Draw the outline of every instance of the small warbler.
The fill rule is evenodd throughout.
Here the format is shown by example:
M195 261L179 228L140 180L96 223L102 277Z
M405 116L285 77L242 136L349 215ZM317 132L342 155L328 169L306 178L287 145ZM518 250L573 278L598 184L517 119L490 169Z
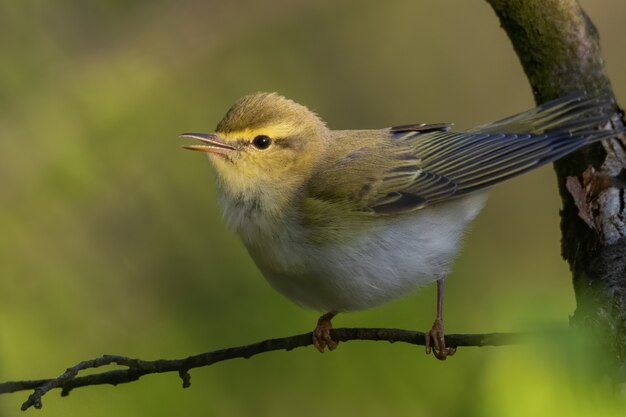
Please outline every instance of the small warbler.
M215 134L184 133L181 137L195 139L202 143L183 148L207 153L217 175L217 197L229 227L239 235L257 265L272 287L299 305L323 312L313 333L313 343L321 353L327 346L331 351L337 344L330 335L331 320L337 313L370 308L394 299L426 284L437 281L437 315L431 330L427 334L426 352L433 351L437 358L444 359L455 351L445 346L442 312L444 279L458 250L463 231L483 207L487 189L495 184L555 160L589 143L608 138L620 132L606 126L616 107L611 97L577 95L556 100L526 112L463 132L454 132L448 123L406 125L376 130L330 130L318 116L307 108L275 93L258 93L244 97L235 103L217 126Z

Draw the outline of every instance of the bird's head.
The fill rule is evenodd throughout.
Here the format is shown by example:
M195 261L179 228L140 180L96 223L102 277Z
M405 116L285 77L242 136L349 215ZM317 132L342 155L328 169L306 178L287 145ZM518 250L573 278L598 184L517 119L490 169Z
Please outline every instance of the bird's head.
M320 118L306 107L275 93L258 93L241 98L232 106L218 125L215 132L207 134L185 133L181 137L199 140L200 144L183 146L187 149L206 152L217 172L220 185L230 195L251 197L259 195L266 195L271 198L282 199L309 177L316 163L322 155L328 142L329 131Z

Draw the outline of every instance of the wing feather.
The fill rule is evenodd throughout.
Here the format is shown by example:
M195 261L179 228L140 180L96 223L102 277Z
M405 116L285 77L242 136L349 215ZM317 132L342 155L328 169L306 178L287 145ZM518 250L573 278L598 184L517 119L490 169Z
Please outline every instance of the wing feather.
M453 132L447 123L405 125L378 131L338 132L338 141L346 150L346 155L329 164L318 174L324 178L320 186L312 185L312 192L317 198L349 202L356 210L385 214L404 213L481 190L555 160L589 143L613 136L620 132L597 129L613 115L615 103L610 96L572 96L553 101L524 113L464 132ZM356 184L353 176L345 176L350 171L358 173L362 180Z
M501 134L447 132L415 139L428 142L425 147L413 146L419 161L419 176L411 178L395 176L389 185L397 191L412 194L419 197L421 207L485 188L549 162L576 149L586 143L596 132L590 132L580 135L573 135L568 132L557 132L546 134ZM383 203L385 214L393 211L388 202ZM375 211L380 211L380 204L374 202L370 207ZM404 202L397 210L404 211L408 208Z

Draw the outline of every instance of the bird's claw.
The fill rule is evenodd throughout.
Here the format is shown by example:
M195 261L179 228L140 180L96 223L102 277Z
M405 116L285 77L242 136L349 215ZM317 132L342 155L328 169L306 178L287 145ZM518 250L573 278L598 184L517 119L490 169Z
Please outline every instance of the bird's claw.
M317 350L322 354L327 346L330 351L331 351L337 348L338 342L332 339L330 332L332 328L331 318L335 315L325 314L319 319L316 327L313 332L313 344Z
M453 356L457 349L453 347L446 347L445 344L443 321L440 319L436 319L430 331L425 334L425 348L426 354L430 354L432 352L437 359L442 360L446 360L448 356ZM432 339L432 346L431 347L431 341Z

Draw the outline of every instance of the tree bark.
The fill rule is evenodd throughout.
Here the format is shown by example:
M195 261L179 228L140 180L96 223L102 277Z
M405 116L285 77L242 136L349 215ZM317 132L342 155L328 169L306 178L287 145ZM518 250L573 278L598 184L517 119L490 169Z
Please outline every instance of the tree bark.
M577 306L571 321L572 325L589 330L596 335L602 335L603 348L615 377L626 364L626 140L623 136L584 148L571 155L556 162L555 166L563 208L561 212L562 254L571 267ZM511 40L529 81L537 104L570 94L585 91L591 94L613 93L601 56L597 29L576 0L487 0L498 16L502 26ZM623 112L616 106L613 125L624 124Z

